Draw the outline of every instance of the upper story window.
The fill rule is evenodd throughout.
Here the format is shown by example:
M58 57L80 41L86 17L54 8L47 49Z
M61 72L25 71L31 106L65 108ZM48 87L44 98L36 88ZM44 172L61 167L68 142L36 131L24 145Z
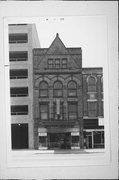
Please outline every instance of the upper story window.
M92 76L91 75L88 79L88 92L96 92L96 78Z
M13 105L15 106L11 106L11 115L27 115L28 113L28 105Z
M28 70L26 69L18 69L16 70L10 70L10 79L21 79L28 78Z
M28 52L26 51L14 51L9 53L9 57L10 61L27 61L28 59Z
M17 33L15 34L9 34L9 43L27 43L28 41L28 34L24 33Z
M53 68L53 59L48 59L48 68L51 69Z
M54 84L54 97L62 97L63 95L63 86L61 82L60 81L56 81Z
M62 61L62 67L63 69L67 68L67 58L63 58Z
M70 81L68 84L68 96L70 97L78 95L77 94L77 85L74 81Z
M21 97L28 96L28 87L13 87L15 88L10 88L10 93L11 97Z
M48 97L48 86L47 82L44 81L40 83L39 88L39 96L42 97Z
M55 60L55 68L58 69L60 68L60 59L58 58L56 59Z
M44 103L40 104L39 108L40 106L40 119L43 120L48 120L49 114L49 107L48 103Z
M66 69L67 67L67 58L58 58L52 59L54 58L49 58L48 61L48 68L51 69L55 69L53 68L58 69L62 68L60 69Z
M76 120L78 116L78 112L77 108L78 110L77 102L69 102L68 105L68 116L69 120Z
M91 117L97 117L97 102L88 102L88 116Z
M60 102L60 100L58 98L54 104L53 103L53 107L54 111L53 109L54 119L57 120L63 120L64 114L63 102Z
M101 79L101 91L103 94L103 76Z

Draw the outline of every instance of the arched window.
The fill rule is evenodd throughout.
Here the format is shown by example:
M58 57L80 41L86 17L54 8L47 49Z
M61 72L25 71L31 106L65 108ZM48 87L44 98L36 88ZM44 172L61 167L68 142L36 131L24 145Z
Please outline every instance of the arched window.
M40 83L39 88L39 96L42 97L47 97L48 95L48 86L47 82L44 81Z
M60 81L56 81L54 84L54 97L61 97L63 94L63 87L61 82Z
M92 76L91 75L88 79L88 92L96 92L96 78Z
M74 81L70 81L68 84L68 96L72 97L70 96L76 96L77 94L77 85Z

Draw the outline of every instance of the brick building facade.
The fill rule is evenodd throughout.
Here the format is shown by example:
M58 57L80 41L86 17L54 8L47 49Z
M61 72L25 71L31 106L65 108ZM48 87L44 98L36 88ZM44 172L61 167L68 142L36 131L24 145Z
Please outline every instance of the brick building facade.
M56 37L49 48L39 48L33 49L33 83L34 81L33 90L33 107L34 129L34 149L53 149L57 148L64 149L69 148L67 149L100 148L104 148L104 134L103 111L103 87L102 68L82 68L82 52L81 48L66 48L57 33Z

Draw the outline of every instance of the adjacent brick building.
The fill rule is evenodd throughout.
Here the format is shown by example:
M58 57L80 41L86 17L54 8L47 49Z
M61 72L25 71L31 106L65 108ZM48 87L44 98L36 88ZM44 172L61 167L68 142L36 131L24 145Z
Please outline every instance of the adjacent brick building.
M49 48L37 48L33 49L33 108L34 130L34 149L44 149L67 148L71 149L90 148L104 148L104 135L103 102L103 72L102 68L82 68L82 48L66 48L57 33L56 37Z

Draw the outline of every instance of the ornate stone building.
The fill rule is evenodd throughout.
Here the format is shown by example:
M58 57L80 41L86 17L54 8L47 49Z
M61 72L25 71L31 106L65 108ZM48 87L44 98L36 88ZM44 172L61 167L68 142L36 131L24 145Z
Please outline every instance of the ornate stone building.
M49 48L39 48L33 49L33 83L34 81L33 90L33 107L34 129L34 149L54 149L56 148L61 149L100 148L104 148L104 135L103 112L103 98L102 75L102 68L82 68L82 52L81 48L66 48L57 33L56 37Z

